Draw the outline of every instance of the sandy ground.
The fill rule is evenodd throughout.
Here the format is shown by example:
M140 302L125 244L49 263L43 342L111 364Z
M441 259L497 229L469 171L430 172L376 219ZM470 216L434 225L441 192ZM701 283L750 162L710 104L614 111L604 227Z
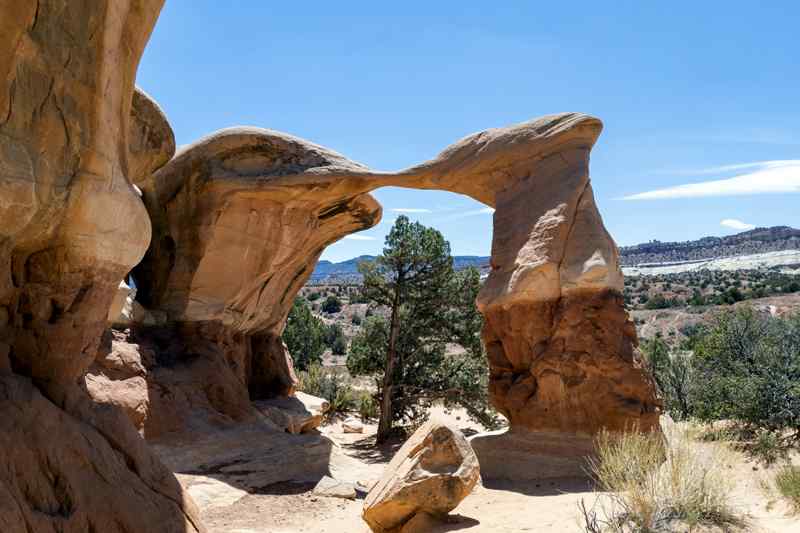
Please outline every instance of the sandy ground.
M234 483L219 475L178 474L179 478L201 508L204 522L211 533L369 533L368 529L360 517L363 497L370 486L380 477L384 467L401 443L377 449L373 446L375 425L367 425L364 435L343 434L340 422L322 427L321 437L332 442L328 462L328 474L337 479L357 483L359 497L355 500L321 497L312 493L317 474L308 478L246 487L239 480ZM491 532L582 532L577 504L582 500L590 507L597 497L585 479L560 479L536 483L488 482L479 487L452 513L451 520L431 533L450 531ZM800 532L800 519L789 515L787 506L763 487L771 472L749 461L739 453L728 467L736 485L733 504L748 520L746 531L782 533ZM476 429L462 414L443 414L464 429Z

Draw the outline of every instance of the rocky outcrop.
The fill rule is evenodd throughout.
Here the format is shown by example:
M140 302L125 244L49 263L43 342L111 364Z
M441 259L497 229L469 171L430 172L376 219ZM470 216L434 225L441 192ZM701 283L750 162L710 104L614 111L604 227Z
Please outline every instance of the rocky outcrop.
M281 397L255 402L256 408L276 425L292 435L310 431L320 426L323 420L324 414L329 410L329 404L326 400L301 392L297 392L291 397Z
M120 409L94 404L77 384L95 358L109 308L120 281L145 253L150 239L150 219L128 177L130 170L128 125L137 64L164 0L98 0L87 2L0 0L0 373L0 495L0 531L65 532L200 531L197 512L172 475L153 456Z
M147 308L164 310L172 323L215 324L215 335L237 340L244 355L245 378L253 399L291 394L295 382L288 354L279 336L294 297L313 270L313 265L325 247L350 232L369 227L379 219L380 207L369 194L345 192L340 194L307 182L302 176L288 184L272 185L272 177L330 169L364 171L362 167L333 152L289 136L252 128L236 128L218 133L187 148L141 186L153 222L154 237L148 254L134 272L141 303Z
M172 327L148 327L140 325L124 331L110 330L105 334L96 359L84 379L83 386L95 401L117 406L125 412L141 434L149 440L169 439L186 434L196 435L217 431L239 423L250 422L258 417L256 410L252 407L245 384L220 354L218 344L198 336L194 329L183 330Z
M472 490L480 478L478 460L469 444L459 430L437 420L430 420L417 430L398 451L384 471L382 478L370 491L364 502L363 517L373 531L380 532L397 530L417 515L423 513L436 516L445 515L455 508Z

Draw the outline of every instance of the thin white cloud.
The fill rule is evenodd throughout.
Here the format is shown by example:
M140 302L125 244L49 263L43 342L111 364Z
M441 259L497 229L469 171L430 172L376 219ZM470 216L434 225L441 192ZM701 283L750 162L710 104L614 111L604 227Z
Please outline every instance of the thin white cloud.
M713 175L752 169L759 169L776 168L797 165L799 160L773 160L771 161L763 161L747 163L724 165L694 169L670 170L659 170L656 174L668 175L682 175L686 176Z
M756 226L752 224L746 223L740 220L734 219L724 219L719 223L724 227L742 231L755 229Z
M624 200L654 200L684 198L733 196L751 195L777 193L800 193L800 160L782 160L780 161L769 161L739 165L731 165L735 169L754 169L754 171L730 178L682 185L639 193L623 197Z
M392 208L391 211L398 213L431 213L432 210L425 208Z
M350 234L345 236L344 235L344 239L352 240L365 241L369 241L376 240L376 238L371 236L366 235Z
M485 207L478 209L470 210L455 214L439 219L441 221L455 220L458 219L482 215L492 215L496 209L489 207Z

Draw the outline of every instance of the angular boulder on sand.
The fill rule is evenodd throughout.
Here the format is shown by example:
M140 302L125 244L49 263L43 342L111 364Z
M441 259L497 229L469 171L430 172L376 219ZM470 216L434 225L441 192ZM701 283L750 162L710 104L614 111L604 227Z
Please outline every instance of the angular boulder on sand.
M342 422L342 429L343 433L354 433L358 434L363 433L364 429L364 424L358 419L354 417L349 417Z
M288 433L295 434L307 432L320 426L330 405L326 400L301 392L297 392L289 397L281 397L253 402L257 409L274 423Z
M374 532L379 533L398 529L422 512L435 516L444 516L454 509L473 489L480 478L478 460L468 442L459 430L440 420L433 419L427 422L417 430L399 450L385 469L382 477L365 498L362 516Z

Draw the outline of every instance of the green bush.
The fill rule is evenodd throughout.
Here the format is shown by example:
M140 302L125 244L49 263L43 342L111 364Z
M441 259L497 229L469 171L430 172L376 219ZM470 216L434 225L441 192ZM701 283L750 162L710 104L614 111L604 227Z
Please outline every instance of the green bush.
M786 456L787 450L783 444L779 435L775 433L766 431L761 431L755 437L755 439L747 450L760 461L767 465L773 464L779 459Z
M362 391L357 395L357 399L356 401L359 415L364 422L377 418L379 414L379 408L377 402L372 394L367 391Z
M331 348L333 355L345 355L347 351L347 344L346 340L344 336L340 336L335 339L332 347Z
M697 386L693 387L693 407L696 415L704 420L735 420L753 429L774 432L790 431L800 437L800 316L789 318L778 318L761 315L749 307L720 313L696 343L693 367Z
M321 307L322 311L329 314L334 314L340 312L342 307L342 303L338 297L331 295L326 298L323 303Z
M677 420L683 420L689 418L692 413L691 392L693 381L692 360L689 352L671 352L669 347L663 339L657 337L642 344L642 351L645 361L655 380L663 399L666 410Z
M346 377L334 371L316 364L309 367L307 371L300 373L298 377L299 382L298 389L308 394L327 400L330 405L328 412L328 416L355 410L360 407L355 392Z
M286 325L282 337L292 357L295 368L299 370L304 370L312 364L321 362L321 356L325 349L324 338L326 330L322 321L313 315L309 306L303 298L296 298L287 319Z
M353 314L351 318L351 322L352 324L357 326L361 325L362 321L362 317L358 314Z
M343 330L340 325L336 323L332 323L326 330L324 339L327 346L331 349L333 354L338 355L345 355L347 348L347 342Z

